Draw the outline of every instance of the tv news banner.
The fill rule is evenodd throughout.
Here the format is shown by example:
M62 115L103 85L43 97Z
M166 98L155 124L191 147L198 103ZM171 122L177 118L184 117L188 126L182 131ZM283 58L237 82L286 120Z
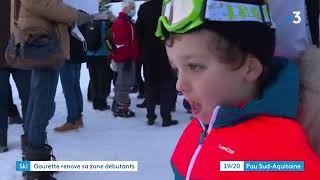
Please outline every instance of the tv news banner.
M138 171L138 161L16 161L16 171L80 171L124 171L131 172ZM304 161L220 161L220 171L284 171L304 171ZM298 25L302 20L300 11L293 11L292 15L288 16L288 21ZM71 5L75 5L79 6L79 3L74 3L77 1L71 0L64 0ZM95 9L86 9L82 7L84 9L92 13L93 12L98 10Z

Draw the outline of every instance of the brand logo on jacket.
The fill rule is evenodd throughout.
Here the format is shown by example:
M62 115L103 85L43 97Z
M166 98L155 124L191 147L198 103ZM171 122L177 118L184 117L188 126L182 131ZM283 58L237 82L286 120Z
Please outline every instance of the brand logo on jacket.
M219 144L219 149L220 149L230 154L235 154L235 151L233 150L229 147L225 146L221 144Z

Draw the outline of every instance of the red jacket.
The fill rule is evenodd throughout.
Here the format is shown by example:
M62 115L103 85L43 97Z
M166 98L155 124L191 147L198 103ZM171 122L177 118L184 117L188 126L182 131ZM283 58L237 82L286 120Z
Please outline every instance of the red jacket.
M201 148L191 171L190 180L320 180L320 163L319 159L311 149L304 134L303 129L297 123L292 120L274 117L263 116L259 116L243 123L230 127L212 129L211 133L204 140ZM197 119L194 119L185 130L178 143L172 156L171 162L175 175L175 180L185 180L187 175L188 168L199 144L200 136L203 130ZM304 161L304 172L220 172L220 161Z
M139 57L140 52L139 51L139 45L135 30L135 25L127 14L120 12L118 17L114 22L112 26L112 30L114 41L117 47L112 53L110 57L112 59L116 62L120 63L129 60L137 61Z

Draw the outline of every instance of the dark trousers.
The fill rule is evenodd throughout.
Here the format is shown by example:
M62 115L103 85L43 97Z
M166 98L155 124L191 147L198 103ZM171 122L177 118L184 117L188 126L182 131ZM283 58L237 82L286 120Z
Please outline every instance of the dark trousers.
M106 59L108 58L106 57L88 57L87 65L88 65L89 72L90 78L90 82L88 90L90 94L89 95L91 98L93 102L93 106L99 107L104 106L106 105L106 101L107 97L110 93L111 89L111 82L113 78L113 72L110 67L110 61Z
M141 71L142 67L142 63L137 63L136 66L136 85L138 89L139 93L145 94L144 93L144 82L142 78L142 74Z
M19 94L19 98L21 99L21 103L22 107L23 117L25 117L28 102L30 86L30 71L19 70L7 69L1 69L0 72L0 142L6 142L4 143L5 145L7 140L8 118L9 113L8 109L9 109L8 105L9 105L8 101L10 98L10 81L9 83L10 74L12 75L18 90Z
M0 146L6 146L7 144L7 139L8 121L8 102L7 102L9 94L8 95L9 90L8 90L10 86L9 81L9 73L6 73L2 70L0 70L0 86L1 84L0 93Z
M13 103L12 93L10 83L10 75L12 75L14 81L17 87L19 95L21 102L22 111L23 119L26 117L26 114L29 96L30 88L30 81L31 71L20 70L14 69L1 69L0 72L0 127L0 138L5 139L6 139L8 127L8 116L20 115L19 114L19 112L17 108Z
M155 112L155 108L160 99L160 110L161 116L164 122L166 121L170 121L171 119L171 108L174 103L176 89L175 91L175 80L154 80L146 82L145 91L147 106L147 117L151 117L154 116Z
M8 96L8 117L16 117L20 116L20 114L17 107L14 103L12 93L11 86L9 83Z
M118 75L118 73L117 72L113 72L113 85L116 86L116 82Z
M175 88L173 94L174 94L173 98L172 105L171 107L175 109L176 108L176 104L178 95L178 93ZM175 79L174 83L175 85L177 81Z

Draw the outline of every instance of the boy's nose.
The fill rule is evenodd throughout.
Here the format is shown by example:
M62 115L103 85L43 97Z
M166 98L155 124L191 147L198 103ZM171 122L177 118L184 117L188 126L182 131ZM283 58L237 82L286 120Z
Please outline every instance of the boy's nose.
M181 92L184 93L189 91L189 89L190 89L188 84L185 78L184 77L179 75L178 78L176 85L176 89Z

